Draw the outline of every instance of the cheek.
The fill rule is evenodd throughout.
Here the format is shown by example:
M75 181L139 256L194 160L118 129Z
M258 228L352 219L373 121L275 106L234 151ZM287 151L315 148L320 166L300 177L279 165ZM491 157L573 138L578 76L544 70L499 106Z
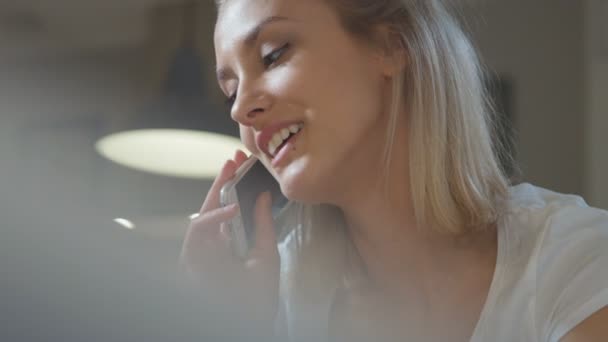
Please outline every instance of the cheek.
M260 153L257 148L255 142L254 133L252 128L241 125L240 126L240 134L241 140L242 142L249 151L253 154L257 156L259 156Z

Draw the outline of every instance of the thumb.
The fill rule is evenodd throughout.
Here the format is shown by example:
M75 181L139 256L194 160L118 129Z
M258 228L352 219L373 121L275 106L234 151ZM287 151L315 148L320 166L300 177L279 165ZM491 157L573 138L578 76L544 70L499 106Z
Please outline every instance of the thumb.
M277 252L276 240L276 236L271 208L272 200L270 192L267 191L258 196L256 203L254 215L255 215L255 240L252 252L256 254L271 255Z

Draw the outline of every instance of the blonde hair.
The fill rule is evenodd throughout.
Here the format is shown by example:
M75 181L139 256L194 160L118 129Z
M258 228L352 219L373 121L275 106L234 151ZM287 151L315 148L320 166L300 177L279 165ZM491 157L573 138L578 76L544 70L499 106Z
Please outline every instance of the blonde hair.
M403 48L407 56L407 66L393 81L390 117L384 154L385 172L390 169L393 142L396 134L398 116L407 114L409 147L410 189L415 216L420 224L442 233L459 234L485 230L495 224L503 211L509 183L498 157L505 152L497 139L492 139L495 127L494 112L485 87L483 69L474 48L454 16L448 10L445 2L440 0L325 0L328 5L336 11L345 29L356 37L371 41L375 39L374 30L379 26L386 26L393 35L390 45ZM339 209L319 206L294 205L292 212L299 222L292 222L295 228L297 264L314 259L319 261L296 281L314 282L331 276L332 271L322 272L318 266L328 261L319 254L321 245L334 250L345 250L335 244L346 245L341 239L347 239ZM311 272L319 274L311 278Z
M387 25L407 52L408 65L403 74L393 79L393 100L390 110L390 120L385 148L385 170L389 170L397 116L408 112L409 143L410 191L415 214L421 226L428 226L439 231L451 233L464 233L489 227L497 220L503 209L508 186L508 182L497 156L505 153L498 140L492 141L496 121L483 80L484 73L474 48L456 20L450 13L443 2L438 0L335 0L327 2L335 8L347 30L360 37L372 40L373 28L379 25Z

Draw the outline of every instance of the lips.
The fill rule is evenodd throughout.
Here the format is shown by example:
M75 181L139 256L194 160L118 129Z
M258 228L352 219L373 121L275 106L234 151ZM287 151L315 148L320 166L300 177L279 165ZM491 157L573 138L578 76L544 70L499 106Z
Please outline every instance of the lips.
M279 132L281 129L286 128L294 124L299 124L301 121L284 121L270 124L263 128L262 130L256 138L256 142L258 149L264 153L271 161L274 157L268 150L268 146L270 141L275 133Z

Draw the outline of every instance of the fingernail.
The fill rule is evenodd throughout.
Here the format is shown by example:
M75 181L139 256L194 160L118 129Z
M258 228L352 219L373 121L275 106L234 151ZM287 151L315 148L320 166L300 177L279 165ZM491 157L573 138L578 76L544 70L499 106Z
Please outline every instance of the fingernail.
M238 209L238 203L233 203L228 205L227 205L223 208L227 211L231 211L236 209L237 207Z

